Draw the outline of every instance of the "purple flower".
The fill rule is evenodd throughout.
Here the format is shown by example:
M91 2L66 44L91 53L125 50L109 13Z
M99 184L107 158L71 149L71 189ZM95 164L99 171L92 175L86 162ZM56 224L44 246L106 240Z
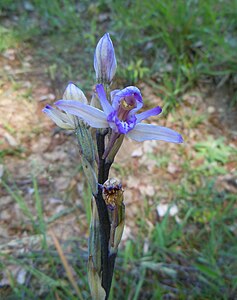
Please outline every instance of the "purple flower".
M143 102L141 94L139 89L133 86L126 87L122 90L116 90L111 93L112 105L108 102L103 85L101 83L95 87L103 110L101 110L80 102L71 100L58 100L55 104L59 108L70 114L80 117L92 127L97 128L105 128L110 127L116 135L125 134L130 138L137 141L154 140L161 140L176 143L182 143L183 141L182 136L178 133L168 128L140 122L152 116L160 114L162 110L159 106L141 113L136 112L143 107Z
M115 54L114 48L112 42L110 38L109 33L106 33L99 41L96 47L96 48L94 56L94 67L96 74L96 79L98 83L106 83L110 84L113 78L116 71L117 64Z

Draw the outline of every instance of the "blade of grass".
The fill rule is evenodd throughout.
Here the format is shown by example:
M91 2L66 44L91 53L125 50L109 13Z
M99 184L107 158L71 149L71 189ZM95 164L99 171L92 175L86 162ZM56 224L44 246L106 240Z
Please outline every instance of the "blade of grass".
M56 237L52 231L50 234L52 238L56 249L59 255L61 260L64 267L69 280L76 292L80 300L83 300L83 298L80 290L79 289L77 284L72 273L71 268L65 256L57 238Z

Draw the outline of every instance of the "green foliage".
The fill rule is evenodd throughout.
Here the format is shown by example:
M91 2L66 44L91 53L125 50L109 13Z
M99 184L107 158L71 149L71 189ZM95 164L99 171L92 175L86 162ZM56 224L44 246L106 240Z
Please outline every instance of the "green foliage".
M56 0L49 1L43 0L32 0L32 8L35 9L40 16L47 25L48 31L49 32L52 30L59 29L62 33L71 31L81 31L81 18L80 13L78 10L78 6L76 5L76 1L68 0L64 0L60 1Z
M34 0L26 2L1 1L0 8L4 15L18 14L20 19L17 25L12 28L1 27L4 33L0 49L2 51L14 45L17 32L25 33L19 36L19 41L31 38L36 40L40 37L49 36L53 45L55 38L66 41L58 43L59 51L63 56L64 67L70 59L66 53L75 56L77 60L82 60L79 51L72 47L72 39L75 46L81 45L89 51L95 46L97 39L105 31L110 31L116 48L118 62L125 67L119 70L119 75L133 83L145 77L148 73L161 77L161 81L168 89L167 98L171 92L174 96L177 92L175 85L172 91L166 84L168 74L169 78L178 78L182 89L185 84L192 85L203 75L216 76L231 76L236 74L237 68L235 51L237 43L236 35L237 5L237 0L220 1L208 0L209 1L184 0L174 1L170 0L164 1L123 1L122 6L120 0L103 0L92 3L86 0L78 2L73 0L55 0L49 1ZM105 22L100 21L103 16ZM55 55L59 54L56 49Z
M215 139L211 138L209 138L205 141L196 143L194 147L197 152L206 159L207 162L211 163L215 162L219 162L223 164L227 162L230 155L233 154L237 154L237 151L232 147L224 143L224 138Z
M152 220L152 227L147 222L153 214L159 199L155 199L152 205L144 198L145 210L140 212L135 218L138 233L135 238L129 238L120 250L111 299L161 299L174 292L178 299L186 299L188 294L193 299L230 299L237 291L237 271L236 256L237 252L235 234L236 229L235 222L237 216L236 205L236 195L225 191L217 191L216 186L216 180L213 174L207 175L201 167L192 171L189 161L182 167L187 170L180 186L169 182L169 188L175 191L175 202L178 207L178 215L171 217L168 211L164 217ZM27 271L31 282L28 286L17 284L12 280L12 297L23 297L27 300L32 298L35 293L33 289L43 292L44 299L54 299L56 294L61 299L77 299L66 274L63 270L63 264L54 247L48 245L47 234L47 228L50 223L68 213L72 213L73 209L54 215L45 222L43 204L38 188L37 179L32 177L33 197L35 201L35 213L29 208L27 203L20 193L16 186L11 186L7 183L9 175L1 182L5 189L18 204L23 213L33 225L32 238L36 236L42 236L41 251L33 251L22 254L20 258L0 253L1 259L0 269L4 269L7 264L15 264ZM86 240L68 237L65 247L70 246L70 253L65 252L76 277L78 286L82 292L84 299L89 299L86 271L86 256L82 249L78 248L78 243L86 245ZM221 148L223 152L227 152L226 156L220 156L218 151L209 151L212 144L204 143L204 147L197 147L196 152L210 162L226 163L233 153L234 149L224 144L224 139L218 139L215 145L217 149ZM157 163L160 168L166 168L170 157L166 154L163 159L150 155ZM86 216L89 222L89 192L86 188L83 195ZM34 260L34 266L28 263Z
M188 87L193 86L198 80L204 76L218 77L220 81L223 76L235 76L237 68L236 40L237 32L236 28L237 12L236 6L237 4L236 0L222 1L218 1L210 0L206 1L184 0L174 1L170 0L166 1L131 1L125 1L122 6L120 0L115 1L105 1L111 14L111 19L112 27L116 33L117 43L116 48L121 47L124 53L120 56L124 62L131 57L142 57L144 60L144 65L149 68L150 72L159 78L163 89L163 96L165 100L167 112L175 108L178 104L179 96L179 92L184 90Z
M48 61L50 75L53 81L73 79L79 78L85 87L90 86L93 78L93 69L90 59L98 38L106 31L110 32L115 46L118 62L120 66L117 77L128 84L134 84L140 79L145 80L148 75L152 76L152 81L164 99L166 113L172 111L182 100L180 94L195 84L206 75L219 81L228 80L234 84L237 70L237 56L236 52L237 38L237 0L217 1L211 0L203 1L190 0L144 1L123 1L122 5L120 0L102 0L93 2L85 0L79 2L72 0L34 0L27 2L6 0L1 2L0 7L3 16L18 16L17 26L13 21L11 26L0 26L0 33L2 37L0 43L0 51L3 51L24 41L31 41L36 47L38 56ZM42 38L48 47L38 47L38 42ZM236 103L234 94L230 104ZM55 66L57 71L55 75Z
M15 47L17 46L18 40L17 32L15 30L11 29L7 29L6 27L0 26L0 53L8 49L8 48Z
M122 77L126 82L127 85L134 85L138 80L143 79L149 73L149 69L148 68L143 66L143 61L142 59L138 59L136 62L132 61L126 66L118 68L118 74L117 72L118 77Z

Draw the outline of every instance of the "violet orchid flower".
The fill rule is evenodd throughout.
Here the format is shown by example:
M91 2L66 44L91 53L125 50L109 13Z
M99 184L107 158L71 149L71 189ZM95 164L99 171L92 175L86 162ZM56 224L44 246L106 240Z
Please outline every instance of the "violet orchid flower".
M96 89L103 111L89 105L77 101L69 100L60 100L55 103L56 106L67 113L75 115L81 118L92 127L97 128L106 128L110 127L114 133L121 134L125 134L130 138L136 141L155 140L161 140L174 143L182 143L183 139L181 135L175 131L165 127L149 124L145 124L140 122L150 117L161 113L162 109L158 106L144 112L136 114L137 111L142 108L143 102L141 94L139 89L133 86L126 87L122 90L116 90L111 93L112 105L108 102L104 88L102 84L97 84Z

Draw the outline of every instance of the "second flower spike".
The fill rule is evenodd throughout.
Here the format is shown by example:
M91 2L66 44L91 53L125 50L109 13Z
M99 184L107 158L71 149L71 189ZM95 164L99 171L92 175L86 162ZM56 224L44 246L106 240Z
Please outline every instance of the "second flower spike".
M99 41L96 47L94 58L94 67L96 74L96 79L98 83L110 84L111 83L116 71L117 64L116 60L115 53L112 41L109 35L109 33L106 33Z

